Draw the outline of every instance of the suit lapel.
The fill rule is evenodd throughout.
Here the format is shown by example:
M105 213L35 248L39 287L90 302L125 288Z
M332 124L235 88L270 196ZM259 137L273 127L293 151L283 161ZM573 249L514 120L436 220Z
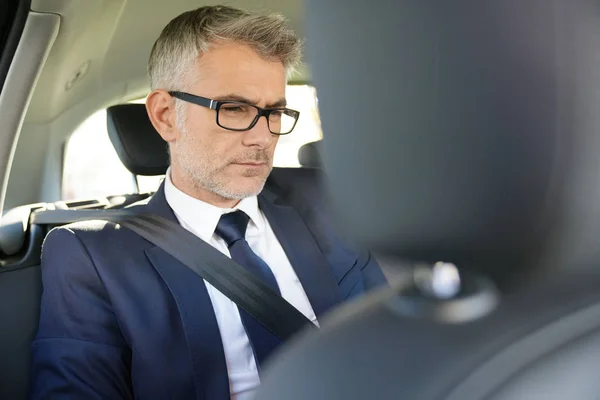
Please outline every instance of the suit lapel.
M211 300L203 280L194 272L164 251L159 247L155 246L146 250L146 255L166 284L175 300L179 310L194 368L193 372L197 399L209 400L214 399L229 398L229 384L227 370L220 333ZM159 215L177 222L176 217L167 202L164 193L164 186L162 185L146 206L148 212Z
M179 310L194 368L193 372L197 398L205 400L230 397L229 384L226 364L219 330L211 300L203 280L192 271L160 248L156 246L146 250L146 255L169 289ZM258 198L260 206L296 273L307 295L315 314L319 317L341 302L337 284L320 249L317 245L303 218L291 202L287 202L273 190L266 187ZM178 222L166 200L163 183L145 207L147 211Z
M310 303L318 318L330 309L341 302L341 299L335 279L331 272L321 251L302 217L292 205L283 201L284 199L271 189L265 188L258 198L259 206L262 210L295 271L306 293Z

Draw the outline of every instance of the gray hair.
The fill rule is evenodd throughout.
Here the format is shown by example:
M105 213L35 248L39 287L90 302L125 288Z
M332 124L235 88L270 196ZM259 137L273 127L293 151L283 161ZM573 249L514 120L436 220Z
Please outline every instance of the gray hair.
M278 14L260 15L252 14L242 10L226 6L206 6L182 14L170 21L160 34L151 51L148 67L151 89L183 90L191 83L188 77L192 74L197 58L215 43L230 42L246 44L267 60L277 60L282 62L289 76L295 69L301 58L301 41L292 29L288 26L284 17Z

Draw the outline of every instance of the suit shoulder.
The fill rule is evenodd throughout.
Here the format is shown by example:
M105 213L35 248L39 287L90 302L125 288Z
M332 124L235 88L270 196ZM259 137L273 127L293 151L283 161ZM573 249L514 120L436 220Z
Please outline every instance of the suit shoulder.
M44 240L44 247L55 242L74 243L82 239L80 238L89 234L101 233L106 231L106 227L110 229L112 224L113 229L115 225L105 221L83 221L79 222L76 222L54 228L49 231Z
M89 255L88 246L93 246L95 242L100 243L104 242L114 228L114 224L103 221L84 221L53 228L48 233L44 239L42 246L42 263L57 259L62 260L66 256L77 258L83 255ZM112 224L113 229L109 228ZM78 256L73 255L78 254Z
M86 246L74 229L65 226L52 229L46 236L42 245L41 260L42 281L46 291L54 293L60 288L75 282L79 284L84 283L95 285L96 275L95 268Z
M97 238L102 239L127 234L128 230L124 229L116 223L97 219L99 220L90 220L74 222L54 228L48 233L46 240L52 235L60 235L63 237L68 234L73 235L83 240L89 239L93 240ZM136 211L145 211L145 205L137 205L137 203L128 207L129 210Z
M63 238L67 236L72 236L76 237L80 240L85 240L97 238L99 239L108 237L118 231L119 227L115 223L99 220L91 220L89 221L83 221L71 223L66 225L54 228L49 232L45 240L47 241L52 237L57 235Z
M47 254L50 247L55 248L59 248L65 250L77 247L91 251L101 249L110 249L122 243L127 243L132 246L137 243L145 243L140 242L141 238L132 231L112 222L97 220L92 220L73 223L54 228L47 234L44 240L42 250Z
M85 221L62 226L52 229L46 236L43 243L41 253L42 274L45 285L49 281L55 281L58 286L71 282L87 282L89 287L100 287L98 279L117 273L123 265L134 259L139 259L145 249L152 244L130 230L110 222L102 221Z

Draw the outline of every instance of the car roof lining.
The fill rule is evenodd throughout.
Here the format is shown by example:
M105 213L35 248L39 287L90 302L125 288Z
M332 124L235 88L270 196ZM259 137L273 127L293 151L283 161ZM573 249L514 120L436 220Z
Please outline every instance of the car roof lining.
M166 2L155 0L100 0L89 2L73 0L32 0L32 11L60 14L61 24L58 36L44 67L27 114L27 120L36 124L49 122L91 96L98 96L97 108L143 97L149 92L146 66L151 48L163 27L176 15L212 2L192 0L173 0ZM231 0L226 4L254 11L265 11L280 12L289 19L290 24L300 36L304 36L304 23L303 0L280 1L276 0ZM309 80L306 67L302 65L292 80L296 82L305 82Z

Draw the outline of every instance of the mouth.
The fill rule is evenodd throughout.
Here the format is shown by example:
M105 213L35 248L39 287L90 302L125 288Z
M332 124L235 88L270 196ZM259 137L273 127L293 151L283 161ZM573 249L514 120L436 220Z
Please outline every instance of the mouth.
M241 162L233 164L238 165L245 167L254 168L264 167L268 164L265 162Z

